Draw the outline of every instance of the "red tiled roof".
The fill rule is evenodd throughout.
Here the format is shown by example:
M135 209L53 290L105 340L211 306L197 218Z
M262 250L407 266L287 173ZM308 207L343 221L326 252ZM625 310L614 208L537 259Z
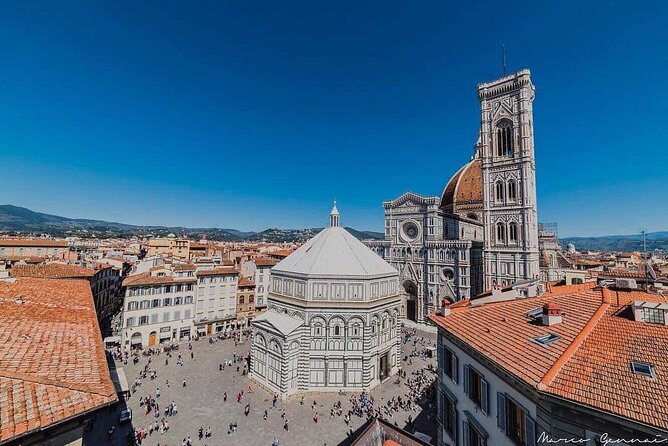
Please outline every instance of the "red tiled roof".
M196 270L196 266L193 264L179 264L181 265L177 265L172 269L175 271L194 271Z
M444 190L441 200L441 207L448 207L448 211L453 211L455 204L469 204L478 203L482 204L483 196L483 191L482 168L480 159L474 159L465 165L452 177Z
M23 277L46 278L51 278L55 279L60 278L92 278L95 274L95 270L74 265L55 263L49 263L51 264L29 265L16 265L10 269L10 273L12 277Z
M67 248L69 245L66 240L54 240L32 239L0 239L0 246L25 247L58 247Z
M201 270L197 272L197 276L209 276L224 275L237 274L240 272L236 268L230 267L221 267L208 270Z
M430 319L448 333L471 347L506 371L543 392L653 426L668 429L668 327L633 320L628 314L629 303L635 300L666 302L665 296L637 291L625 291L594 288L594 284L556 287L538 298L527 298L476 306L451 307L451 315L444 317L433 314ZM564 322L548 327L532 323L526 313L547 303L558 304L562 310ZM658 378L654 381L631 372L630 361L637 361L653 364ZM562 337L545 347L531 340L548 332Z
M255 286L255 284L254 280L250 278L243 277L239 279L238 286L240 287L242 287L247 286L245 287Z
M256 266L273 266L277 264L278 262L274 259L261 257L254 259L254 261Z
M85 413L118 401L108 370L90 287L87 281L78 280L19 278L14 281L8 280L0 281L0 406L0 441L4 441ZM17 302L17 298L23 298L23 303Z
M173 276L152 276L150 272L145 272L128 276L123 282L123 286L143 286L167 284L192 283L196 282L196 277L191 277L177 278Z

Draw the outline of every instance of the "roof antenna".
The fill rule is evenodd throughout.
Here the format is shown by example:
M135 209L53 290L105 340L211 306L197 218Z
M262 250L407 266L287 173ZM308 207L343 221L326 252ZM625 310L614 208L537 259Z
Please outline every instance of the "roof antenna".
M505 43L503 43L502 46L502 58L503 76L507 75L506 74L506 50Z

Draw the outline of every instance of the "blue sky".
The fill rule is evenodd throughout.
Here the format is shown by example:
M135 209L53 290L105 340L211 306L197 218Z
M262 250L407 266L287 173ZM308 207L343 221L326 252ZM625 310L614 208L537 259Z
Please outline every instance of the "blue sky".
M338 200L343 225L379 231L383 224L382 201L395 198L407 190L437 196L454 171L470 158L480 122L475 86L501 73L500 46L506 42L509 69L530 68L538 91L534 106L540 221L559 223L561 235L594 235L668 229L668 143L665 134L668 97L668 2L542 2L344 2L72 2L5 2L0 19L0 147L0 202L60 215L147 224L230 227L244 230L325 225L333 198Z

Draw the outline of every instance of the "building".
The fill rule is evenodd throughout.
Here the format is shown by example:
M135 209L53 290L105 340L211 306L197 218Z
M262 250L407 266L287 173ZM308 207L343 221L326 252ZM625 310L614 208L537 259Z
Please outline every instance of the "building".
M89 283L85 280L22 278L0 279L0 335L3 347L0 351L0 444L40 445L79 445L83 444L85 421L118 400L110 376Z
M65 240L39 239L0 239L0 258L17 257L21 257L25 258L32 257L59 259L63 258L69 251L69 243Z
M86 280L89 284L91 289L100 327L103 333L109 333L111 320L122 308L122 298L119 294L121 282L119 271L108 265L100 265L95 269L81 267L69 264L57 263L47 263L45 264L16 264L11 268L10 273L12 277L26 277L60 279L73 279Z
M195 324L198 334L203 335L221 332L227 332L236 328L237 310L237 285L239 277L239 271L233 267L217 267L210 269L197 271L197 278L198 284L197 289L195 310Z
M194 333L195 296L197 281L194 265L177 265L172 267L164 265L154 267L149 271L131 275L124 280L123 285L126 290L124 302L122 341L124 346L133 348L151 346L164 342L169 342L173 340L188 340Z
M418 434L412 434L391 424L387 421L375 417L370 419L358 430L359 434L351 438L350 446L430 446L431 444L427 438L418 438Z
M243 277L239 279L237 287L236 323L236 328L247 328L256 313L255 302L255 284L253 280L249 278Z
M190 240L187 239L177 238L174 234L170 234L166 237L153 238L148 241L147 248L147 256L156 256L163 255L175 257L185 260L190 260Z
M254 274L254 281L256 285L256 292L255 307L258 309L266 308L267 304L270 282L270 271L272 267L276 265L278 261L268 258L255 258L254 261L256 267Z
M423 196L409 192L394 200L385 202L385 240L368 242L369 246L399 271L404 313L408 319L418 322L426 322L427 315L436 310L443 299L454 301L470 298L495 286L507 286L521 280L536 279L539 273L539 262L532 102L535 90L528 70L523 70L490 82L479 84L477 89L481 112L481 127L472 159L451 177L440 196Z
M668 438L668 304L665 296L628 289L610 289L586 283L578 285L554 287L540 297L480 302L475 299L443 307L441 314L430 315L430 320L438 326L438 445L479 446L485 444L499 446L547 444L565 443L595 445L605 444L604 439L643 439Z
M335 206L327 227L271 269L271 286L268 296L268 311L252 320L253 334L250 377L282 397L305 391L329 391L370 389L389 377L399 369L401 357L400 329L401 325L401 298L398 291L398 272L347 231L339 225L339 215Z

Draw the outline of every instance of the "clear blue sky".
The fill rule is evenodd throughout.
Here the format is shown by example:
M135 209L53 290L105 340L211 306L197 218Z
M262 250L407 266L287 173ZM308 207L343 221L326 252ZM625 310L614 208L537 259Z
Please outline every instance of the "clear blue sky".
M407 190L438 196L452 173L470 158L480 122L475 85L501 74L500 43L507 43L509 69L530 68L538 91L534 105L540 221L559 222L561 235L591 235L668 229L668 2L446 2L442 1L232 2L4 2L0 24L0 201L54 214L145 224L230 227L245 230L326 225L332 199L337 198L344 225L379 231L383 224L382 201L395 198Z

